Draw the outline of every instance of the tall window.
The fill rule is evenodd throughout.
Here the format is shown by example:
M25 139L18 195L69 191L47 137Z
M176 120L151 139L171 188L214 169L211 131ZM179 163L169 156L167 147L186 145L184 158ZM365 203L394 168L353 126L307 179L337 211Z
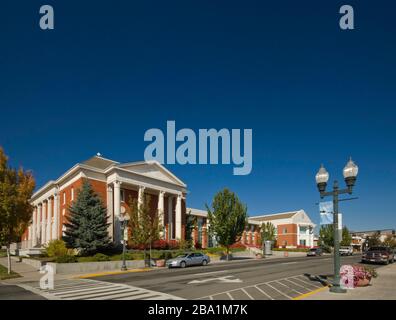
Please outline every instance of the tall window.
M283 228L283 234L287 234L287 230L288 232L287 228Z
M123 189L121 189L120 192L120 201L125 202L125 193Z
M66 203L66 192L63 192L63 205L67 204Z
M72 187L71 190L71 201L74 201L74 187Z

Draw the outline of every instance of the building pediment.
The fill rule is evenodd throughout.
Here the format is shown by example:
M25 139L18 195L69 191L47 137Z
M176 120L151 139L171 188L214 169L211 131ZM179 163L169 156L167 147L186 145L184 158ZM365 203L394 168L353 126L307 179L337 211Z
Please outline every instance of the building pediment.
M146 161L144 162L128 163L119 165L116 167L136 174L137 174L158 180L185 187L187 186L178 178L169 171L163 166L159 163L155 161Z

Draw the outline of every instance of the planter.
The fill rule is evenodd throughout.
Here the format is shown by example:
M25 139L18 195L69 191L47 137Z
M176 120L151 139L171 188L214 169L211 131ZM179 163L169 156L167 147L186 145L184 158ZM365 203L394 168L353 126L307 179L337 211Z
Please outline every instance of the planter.
M158 260L156 262L156 266L159 267L165 267L165 260L163 259Z
M367 287L370 283L371 280L370 280L366 278L367 279L359 279L356 285L356 287Z

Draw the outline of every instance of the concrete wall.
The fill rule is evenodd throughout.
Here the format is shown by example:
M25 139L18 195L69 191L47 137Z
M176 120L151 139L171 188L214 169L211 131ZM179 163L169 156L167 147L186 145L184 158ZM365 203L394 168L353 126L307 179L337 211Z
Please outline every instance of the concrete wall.
M122 261L107 261L105 262L92 262L70 263L47 263L47 265L52 266L56 274L73 274L95 272L121 270ZM144 260L137 260L135 261L126 261L127 268L129 269L144 268Z

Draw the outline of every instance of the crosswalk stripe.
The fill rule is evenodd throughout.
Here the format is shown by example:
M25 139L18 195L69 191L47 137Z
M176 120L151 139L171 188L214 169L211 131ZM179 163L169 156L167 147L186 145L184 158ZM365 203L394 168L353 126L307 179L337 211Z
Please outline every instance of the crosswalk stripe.
M92 289L88 291L81 291L74 293L75 292L70 292L66 294L55 294L63 298L72 297L81 297L104 293L108 294L115 291L116 289L116 292L122 292L120 291L131 290L127 288L106 288L100 289L102 288L98 288L96 289Z
M65 299L72 300L96 300L100 298L100 297L104 297L106 299L110 299L115 296L118 295L132 295L136 294L136 291L125 288L125 289L115 291L99 292L93 292L82 295L72 296L72 295L65 297Z
M23 287L34 292L40 294L48 299L73 300L153 300L180 300L181 298L168 294L149 290L124 284L119 284L94 280L88 279L66 279L64 280L56 281L55 286L53 290L49 289L43 290L37 285L37 282L26 284Z

